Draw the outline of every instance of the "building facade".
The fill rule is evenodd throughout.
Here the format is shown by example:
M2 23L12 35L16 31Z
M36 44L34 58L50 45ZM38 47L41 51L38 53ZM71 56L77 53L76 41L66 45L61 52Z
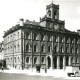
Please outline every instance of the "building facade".
M0 69L3 65L3 67L6 67L6 62L4 56L4 42L2 42L4 41L0 42Z
M33 68L37 66L41 66L39 67L46 69L44 68L51 69L65 69L67 65L68 66L75 66L79 67L80 65L80 33L79 29L77 32L72 32L66 29L65 26L65 21L63 21L59 20L59 5L56 5L52 3L51 4L46 6L46 15L42 18L40 18L40 22L31 21L27 20L20 19L20 23L15 26L14 26L5 32L3 38L4 36L4 51L7 67L22 68L22 69L27 68Z
M4 50L4 45L3 41L1 42L0 43L0 60L4 60L4 51L3 48Z

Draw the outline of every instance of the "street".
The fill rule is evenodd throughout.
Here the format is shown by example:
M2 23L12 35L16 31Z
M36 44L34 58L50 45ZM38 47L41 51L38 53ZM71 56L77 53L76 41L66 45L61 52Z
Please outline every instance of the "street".
M62 79L57 79L49 77L45 77L37 76L33 76L29 75L31 76L23 74L19 74L7 73L1 73L0 71L0 80L60 80Z
M12 73L8 73L0 72L0 80L73 80L73 79L69 79L57 78L52 77L40 76L37 75L37 76L28 75L24 74L20 74ZM80 80L80 79L75 79L76 80Z

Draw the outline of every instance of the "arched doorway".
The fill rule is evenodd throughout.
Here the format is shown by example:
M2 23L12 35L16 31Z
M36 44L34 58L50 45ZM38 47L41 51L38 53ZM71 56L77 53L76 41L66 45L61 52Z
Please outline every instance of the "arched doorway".
M49 56L47 57L48 65L48 70L51 66L51 60Z
M60 60L60 69L63 69L63 57L61 55Z
M67 55L66 60L66 66L68 66L69 62L69 57Z
M54 67L54 69L57 69L57 59L56 55L53 59Z

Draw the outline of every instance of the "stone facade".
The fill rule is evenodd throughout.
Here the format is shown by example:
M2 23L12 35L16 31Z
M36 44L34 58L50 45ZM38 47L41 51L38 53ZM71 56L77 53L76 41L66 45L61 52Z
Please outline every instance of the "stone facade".
M59 5L56 5L52 3L53 4L47 5L46 10L46 15L42 18L40 18L40 22L39 23L34 21L30 21L28 20L24 21L23 19L20 19L20 24L18 24L5 32L4 35L4 52L7 66L9 67L22 68L22 69L27 68L33 68L37 66L41 66L39 67L46 69L44 68L51 69L65 69L67 65L68 66L80 66L80 33L79 29L77 32L72 32L66 29L65 28L65 21L63 21L59 20Z

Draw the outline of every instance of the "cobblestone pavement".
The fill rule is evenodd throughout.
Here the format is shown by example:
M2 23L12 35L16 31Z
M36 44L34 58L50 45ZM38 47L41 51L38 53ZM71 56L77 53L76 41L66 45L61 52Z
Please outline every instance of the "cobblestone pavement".
M0 70L0 80L80 80L80 77L71 77L69 78L70 77L62 78L58 77L58 78L52 76L48 76L34 75L30 75L23 73L25 74L21 73L15 73L9 72L10 70L8 72L10 73L6 73L6 71L2 72Z
M0 80L62 80L60 79L59 79L51 77L37 76L39 75L35 76L22 74L10 73L1 73L0 71Z

